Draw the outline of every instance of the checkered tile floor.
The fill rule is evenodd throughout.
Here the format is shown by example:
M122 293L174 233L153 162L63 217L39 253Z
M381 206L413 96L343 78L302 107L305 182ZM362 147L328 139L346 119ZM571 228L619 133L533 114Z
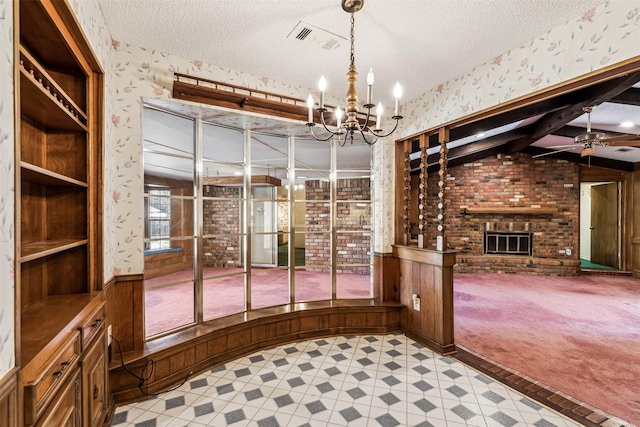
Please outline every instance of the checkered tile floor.
M153 427L158 426L254 426L263 427L286 426L502 426L572 426L578 424L530 400L501 384L448 357L442 357L401 334L380 336L342 336L300 342L262 351L215 368L191 379L178 389L146 401L117 408L111 426Z

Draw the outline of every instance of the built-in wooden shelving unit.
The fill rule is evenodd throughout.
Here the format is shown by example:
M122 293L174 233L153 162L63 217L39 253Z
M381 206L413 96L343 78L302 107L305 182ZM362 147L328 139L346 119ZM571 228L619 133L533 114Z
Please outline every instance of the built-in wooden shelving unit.
M20 378L19 425L97 426L103 423L107 405L105 298L101 287L100 200L102 97L102 72L67 2L63 0L19 0L17 42L19 57L15 75L19 110L17 164L16 207L20 220L17 226L18 266L16 282L20 289L18 295Z

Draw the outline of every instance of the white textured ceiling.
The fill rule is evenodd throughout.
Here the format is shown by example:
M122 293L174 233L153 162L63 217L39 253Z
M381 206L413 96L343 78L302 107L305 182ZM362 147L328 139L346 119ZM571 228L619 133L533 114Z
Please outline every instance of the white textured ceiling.
M346 89L346 74L349 58L349 15L342 10L340 0L99 0L112 36L115 40L225 67L311 89L323 74L329 82L328 94L342 97ZM355 14L355 59L360 76L359 87L364 87L366 72L372 66L376 77L374 98L390 106L392 88L396 80L403 84L405 99L410 99L497 56L581 15L586 11L605 2L600 0L367 0L363 9ZM313 44L287 37L300 21L330 32L344 39L336 49L326 50Z

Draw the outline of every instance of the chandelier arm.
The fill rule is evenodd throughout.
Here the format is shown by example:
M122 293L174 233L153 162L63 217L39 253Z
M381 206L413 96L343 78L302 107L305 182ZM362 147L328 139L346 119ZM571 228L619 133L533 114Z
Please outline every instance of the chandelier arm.
M361 126L361 131L363 130L370 129L369 123L371 115L370 113L371 111L371 105L373 104L369 104L364 106L366 109L367 107L367 112L365 121L364 125Z
M329 136L325 138L321 138L316 135L313 130L313 126L309 126L309 129L312 136L315 140L322 141L327 141L334 137L336 133L334 132L328 131L330 132Z
M392 130L385 134L378 134L378 133L374 131L375 134L379 137L386 137L390 135L397 129L399 122L403 117L401 116L395 116L393 117L396 121L395 125Z
M334 135L340 135L343 133L341 129L342 128L336 128L336 130L335 131L330 129L327 125L325 121L324 114L325 111L320 110L319 108L318 110L320 114L321 123L327 132L328 132Z
M360 132L360 133L365 143L366 143L371 146L375 144L379 138L379 136L378 136L373 133L371 134L375 135L374 139L371 141L368 139L367 138L365 134L361 129Z

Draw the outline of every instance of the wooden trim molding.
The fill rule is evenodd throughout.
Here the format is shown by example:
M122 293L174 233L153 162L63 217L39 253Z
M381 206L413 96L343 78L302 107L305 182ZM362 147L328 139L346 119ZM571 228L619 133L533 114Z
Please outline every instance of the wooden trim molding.
M18 368L14 368L0 379L0 426L13 427L18 427L18 418L17 416L19 412L18 403Z
M477 111L463 117L452 120L413 134L404 137L397 142L407 140L412 141L424 133L431 134L437 132L438 129L445 126L453 129L479 120L485 118L494 116L545 100L599 83L601 83L640 70L640 55L626 60L556 84L542 89L533 93L527 94L482 110Z

